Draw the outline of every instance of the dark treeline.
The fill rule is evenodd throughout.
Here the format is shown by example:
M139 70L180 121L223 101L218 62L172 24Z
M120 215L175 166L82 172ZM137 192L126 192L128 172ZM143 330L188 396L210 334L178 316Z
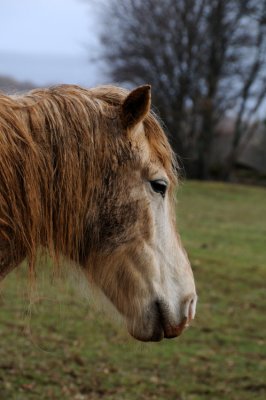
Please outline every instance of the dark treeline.
M107 62L111 78L114 82L131 86L146 83L152 84L154 106L168 129L173 147L182 160L187 176L205 180L212 177L211 156L216 129L223 120L230 118L233 123L229 148L218 178L228 179L241 150L241 142L251 136L250 128L256 115L261 115L261 107L265 106L266 78L266 0L109 0L100 4L104 22L102 36L104 58Z

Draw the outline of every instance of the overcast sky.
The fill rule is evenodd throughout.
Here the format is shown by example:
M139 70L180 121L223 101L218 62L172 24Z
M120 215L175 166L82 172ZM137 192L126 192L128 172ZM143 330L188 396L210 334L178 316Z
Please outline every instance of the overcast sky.
M89 62L89 57L95 57L99 48L99 44L97 28L98 22L93 1L75 0L0 0L0 75L9 75L21 80L32 80L39 84L52 83L65 80L71 83L91 84L99 80L99 73L97 68Z

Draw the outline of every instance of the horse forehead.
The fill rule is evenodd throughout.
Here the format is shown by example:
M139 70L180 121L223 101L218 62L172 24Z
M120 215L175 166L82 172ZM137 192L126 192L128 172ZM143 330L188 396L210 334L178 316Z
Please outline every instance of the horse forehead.
M159 165L159 161L158 157L152 148L146 135L143 123L140 123L135 129L132 133L131 137L131 141L133 148L137 152L141 159L143 164L146 166L149 164L155 164L158 162Z

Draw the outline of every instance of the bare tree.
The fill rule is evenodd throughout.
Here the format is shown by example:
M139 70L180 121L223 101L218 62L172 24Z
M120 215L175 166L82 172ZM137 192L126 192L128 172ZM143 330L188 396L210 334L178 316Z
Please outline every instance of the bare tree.
M104 46L104 58L108 63L112 79L117 82L129 85L147 83L152 83L154 104L168 128L175 151L181 156L188 174L204 179L208 178L211 145L217 123L228 113L236 117L235 135L228 165L233 165L241 138L243 127L263 103L266 86L266 65L265 54L266 36L265 32L266 22L266 0L110 0L102 3L105 21L102 42Z

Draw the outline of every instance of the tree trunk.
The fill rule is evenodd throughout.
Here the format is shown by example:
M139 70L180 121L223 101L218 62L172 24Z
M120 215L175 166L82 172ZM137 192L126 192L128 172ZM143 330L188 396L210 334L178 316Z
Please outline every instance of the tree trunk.
M201 133L199 137L198 148L198 179L205 180L210 179L210 151L211 143L213 135L214 128L213 117L213 101L209 98L205 100L204 109L202 115L203 115L203 119Z

